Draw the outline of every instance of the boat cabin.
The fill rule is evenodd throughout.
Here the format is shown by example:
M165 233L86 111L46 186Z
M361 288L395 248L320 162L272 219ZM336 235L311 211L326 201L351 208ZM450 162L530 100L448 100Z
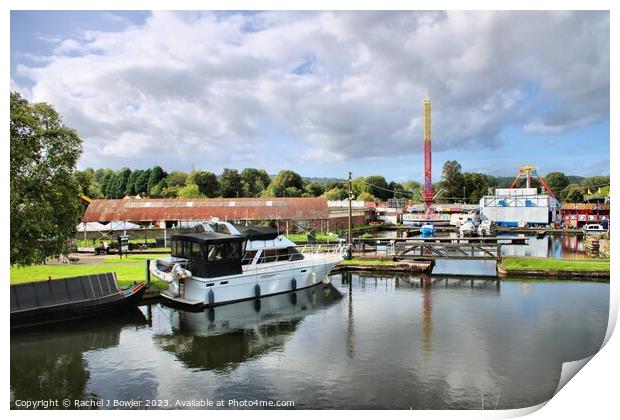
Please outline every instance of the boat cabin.
M182 258L188 260L188 268L196 277L209 278L233 275L242 273L242 266L241 262L247 238L243 236L236 236L214 232L204 232L202 233L194 233L175 235L171 238L171 253L173 257Z

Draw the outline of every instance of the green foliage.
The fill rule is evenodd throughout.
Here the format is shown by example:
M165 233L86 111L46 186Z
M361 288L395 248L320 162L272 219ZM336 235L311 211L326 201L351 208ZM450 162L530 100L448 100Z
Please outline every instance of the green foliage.
M267 189L271 181L270 177L265 170L252 168L246 168L240 173L244 196L249 197L258 197L263 191Z
M189 175L187 180L188 184L192 183L197 185L199 187L200 193L207 197L211 198L218 197L220 193L220 182L218 181L217 177L213 172L205 171L194 171Z
M580 184L583 187L591 189L593 193L600 186L605 186L610 185L610 176L592 176L594 177L589 177L582 180Z
M584 198L584 191L588 191L584 189L578 184L569 184L566 188L562 190L560 194L561 200L567 202L576 203L583 202Z
M356 199L358 200L362 200L366 202L376 202L380 201L378 198L369 193L364 191L358 195Z
M322 195L325 191L324 187L320 183L316 181L312 181L307 184L304 188L305 192L311 197L318 197Z
M549 187L554 193L557 197L569 184L569 180L567 176L562 172L550 172L543 178Z
M262 196L269 197L300 197L303 192L304 186L302 177L294 171L288 170L281 170L271 182L268 188L263 192Z
M368 192L383 201L384 201L393 196L393 192L387 191L389 188L388 184L383 176L375 175L365 178L365 183L370 184Z
M57 112L49 105L45 103L31 104L16 92L10 93L10 265L29 265L41 262L47 257L56 256L67 251L66 240L75 234L75 228L82 210L78 197L80 190L75 174L76 163L82 151L82 142L75 130L65 125Z
M141 194L148 195L149 191L148 183L150 178L151 173L151 169L145 169L147 170L142 170L136 178L134 184L134 190L136 194Z
M75 174L76 180L78 184L79 193L90 198L101 198L102 194L99 183L95 180L95 172L92 168L88 168L82 171L76 171Z
M111 198L119 199L124 197L127 187L127 183L129 179L131 172L130 168L123 168L114 173L109 190Z
M488 189L494 187L496 182L494 178L485 174L464 172L463 177L463 184L465 195L465 201L469 203L478 203L483 196L488 194Z
M154 166L150 171L147 185L147 189L150 193L156 185L160 185L158 189L160 192L163 186L161 185L164 180L167 176L164 170L159 166Z
M336 187L329 190L324 193L323 196L329 200L343 200L347 199L347 190L340 188Z
M441 187L446 190L443 195L449 201L463 197L464 193L464 178L461 172L461 165L456 161L447 161L443 164Z
M181 187L178 191L178 197L181 198L203 198L206 196L205 195L201 193L199 186L195 184L188 184L187 186Z
M243 196L243 189L241 177L238 171L234 169L225 168L220 178L220 195L225 198L239 197Z

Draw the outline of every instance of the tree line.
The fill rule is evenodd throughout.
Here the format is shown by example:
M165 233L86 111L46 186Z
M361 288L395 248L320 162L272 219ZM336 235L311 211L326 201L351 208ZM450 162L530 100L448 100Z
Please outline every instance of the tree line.
M324 197L330 200L345 200L348 196L348 180L328 178L318 179L305 178L291 170L282 170L274 177L262 169L246 168L240 171L228 168L218 175L211 171L193 170L188 173L176 170L169 173L159 166L147 169L135 169L123 168L118 170L89 168L76 172L76 180L81 193L91 198L117 199L129 196L176 198L295 197ZM435 202L442 203L458 202L477 203L484 195L493 194L495 188L508 188L514 177L497 177L482 173L464 172L458 161L448 161L443 164L441 181L433 184L434 192L440 192ZM391 198L404 198L411 202L421 202L421 184L412 180L402 182L388 181L381 175L364 176L352 179L352 198L370 202L386 201ZM560 201L579 202L599 196L603 199L609 192L610 176L579 177L566 175L558 171L549 173L543 178ZM524 187L525 180L521 180L517 187ZM532 186L540 187L534 178Z
M128 168L122 168L118 170L89 168L76 172L76 179L82 194L91 198L117 199L129 196L176 198L200 198L271 197L325 197L330 200L340 200L347 199L348 191L347 181L333 178L313 179L305 178L291 170L281 170L274 176L269 175L264 169L248 168L241 170L226 168L218 175L211 171L197 170L186 172L176 170L168 173L158 165L152 168L132 170ZM414 195L421 185L414 181L408 181L401 184L393 181L389 182L382 176L375 175L367 177L359 177L352 181L353 198L368 201L382 201L392 197Z

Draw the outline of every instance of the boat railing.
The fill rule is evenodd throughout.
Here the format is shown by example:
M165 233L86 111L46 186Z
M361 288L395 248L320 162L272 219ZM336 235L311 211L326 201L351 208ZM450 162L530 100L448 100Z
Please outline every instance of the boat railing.
M346 245L343 243L337 243L335 244L308 244L304 245L301 251L301 254L311 254L315 255L319 254L332 255L342 255L346 249Z

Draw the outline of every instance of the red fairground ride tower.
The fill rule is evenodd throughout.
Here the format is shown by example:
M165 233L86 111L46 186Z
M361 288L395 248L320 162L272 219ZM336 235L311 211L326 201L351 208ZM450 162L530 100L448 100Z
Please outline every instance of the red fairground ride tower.
M426 215L430 216L432 202L434 197L434 194L432 188L432 157L431 134L431 102L429 89L428 88L424 102L424 180L423 198Z

